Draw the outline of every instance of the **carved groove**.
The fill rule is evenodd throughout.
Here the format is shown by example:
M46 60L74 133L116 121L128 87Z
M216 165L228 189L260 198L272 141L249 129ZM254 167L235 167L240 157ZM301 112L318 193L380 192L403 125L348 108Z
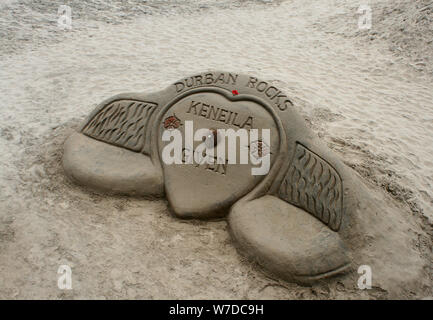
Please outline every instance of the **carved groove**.
M327 225L334 231L338 231L341 225L343 206L343 190L342 181L337 171L327 162L319 156L300 144L297 144L294 159L287 172L279 191L280 197L284 200L305 210L313 215Z
M157 105L154 103L130 100L121 100L110 103L99 111L86 125L81 132L88 136L111 144L129 149L138 152L143 150L149 152L145 146L146 142L146 137L149 119Z

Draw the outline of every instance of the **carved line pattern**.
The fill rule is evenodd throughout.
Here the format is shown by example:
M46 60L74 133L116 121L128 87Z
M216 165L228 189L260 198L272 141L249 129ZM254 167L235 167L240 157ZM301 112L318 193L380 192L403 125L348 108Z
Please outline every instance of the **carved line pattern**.
M343 187L341 178L335 169L327 162L316 154L309 150L301 144L297 144L294 158L291 164L280 188L279 194L282 199L307 211L327 225L334 231L338 231L341 225L343 206L342 208Z
M149 119L157 105L153 103L130 100L121 100L110 103L100 110L86 125L83 129L82 133L95 139L138 152L142 150L146 142L146 136Z

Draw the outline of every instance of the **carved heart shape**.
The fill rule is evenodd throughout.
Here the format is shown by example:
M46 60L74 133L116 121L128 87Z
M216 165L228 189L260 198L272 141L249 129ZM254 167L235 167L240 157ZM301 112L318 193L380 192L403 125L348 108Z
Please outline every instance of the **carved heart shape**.
M270 168L279 149L279 135L277 126L270 113L259 103L245 97L237 96L235 101L221 94L213 92L200 92L187 95L171 105L163 115L159 128L159 153L164 174L165 188L168 199L175 214L184 217L202 218L217 217L221 215L237 200L253 189L267 175L252 175L252 168L261 167L259 163L251 161L250 151L254 157L270 154ZM215 164L200 163L194 159L191 164L186 162L193 156L191 150L198 152L197 147L204 141L195 141L188 148L188 129L192 125L194 135L200 129L208 129L209 136L218 138L214 151L214 160L217 160L217 148L225 148L225 159L221 158ZM174 140L166 141L162 139L164 131L178 129L182 138L182 163L177 163L168 164L163 158L163 150ZM219 129L232 129L238 133L241 128L250 135L251 129L257 129L259 140L249 137L247 141L236 138L236 163L229 163L229 143L226 138L225 143L214 133ZM270 129L270 145L261 142L262 129ZM240 164L240 153L242 149L248 156L248 162ZM263 146L264 150L256 150ZM178 127L174 128L173 123Z

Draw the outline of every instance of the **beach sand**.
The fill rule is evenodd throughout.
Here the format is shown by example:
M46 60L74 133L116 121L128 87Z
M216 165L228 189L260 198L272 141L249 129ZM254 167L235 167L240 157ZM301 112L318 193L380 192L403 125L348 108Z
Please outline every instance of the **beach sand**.
M313 299L424 298L433 296L433 67L433 1L370 1L373 15L372 29L358 30L358 1L195 1L94 1L3 1L0 5L0 88L2 105L0 123L0 298L97 299L121 298L162 299ZM388 262L390 275L383 281L374 277L372 290L358 290L356 268L348 275L306 287L277 280L243 258L235 249L225 221L183 221L170 216L165 199L156 201L92 193L68 181L61 166L63 142L100 101L121 92L161 90L179 78L210 69L230 71L254 75L270 82L288 94L307 123L338 156L358 173L374 193L383 194L385 202L396 208L395 217L406 231L404 242L419 258L415 261L406 261L404 256ZM60 290L57 286L58 268L62 263L72 267L73 290ZM72 7L72 30L61 30L57 25L57 7L66 3ZM366 237L358 239L365 246L383 246L384 241ZM410 284L400 276L412 267L417 276Z

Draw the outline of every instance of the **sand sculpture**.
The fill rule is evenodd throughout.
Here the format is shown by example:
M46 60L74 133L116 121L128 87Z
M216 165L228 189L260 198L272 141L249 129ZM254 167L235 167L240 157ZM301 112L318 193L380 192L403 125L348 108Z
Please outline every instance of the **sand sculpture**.
M84 122L78 132L69 137L65 144L63 163L66 174L74 181L87 187L111 193L145 196L167 197L172 212L180 218L212 219L227 216L231 232L239 251L269 271L286 280L307 283L344 272L350 267L352 246L348 246L355 215L359 214L359 202L363 196L358 190L359 180L317 137L305 124L303 119L295 110L289 97L273 85L250 76L226 72L205 72L179 80L162 91L153 93L127 93L117 95L102 102ZM161 139L165 130L182 129L187 121L193 121L195 128L228 129L270 129L270 145L258 140L248 148L270 155L269 173L262 175L251 175L252 164L185 164L166 164L160 157L167 143Z

